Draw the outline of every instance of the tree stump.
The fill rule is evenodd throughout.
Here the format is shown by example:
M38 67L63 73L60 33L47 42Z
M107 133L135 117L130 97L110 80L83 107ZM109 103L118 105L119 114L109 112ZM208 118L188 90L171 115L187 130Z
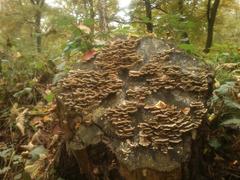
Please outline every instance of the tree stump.
M192 155L191 148L192 141L196 136L197 130L206 117L207 109L206 102L210 93L213 80L213 74L206 64L180 51L160 39L148 38L119 40L113 42L99 53L94 59L80 64L80 68L70 71L68 75L57 84L58 93L57 98L58 115L66 132L68 148L74 155L78 163L80 175L88 179L162 180L179 180L188 178L188 164Z

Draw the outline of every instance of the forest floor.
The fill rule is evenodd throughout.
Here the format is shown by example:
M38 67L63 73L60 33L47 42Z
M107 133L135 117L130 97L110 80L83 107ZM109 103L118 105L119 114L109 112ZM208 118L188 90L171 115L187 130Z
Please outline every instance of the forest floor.
M50 179L57 176L56 165L58 163L64 142L64 138L63 134L66 133L64 127L60 126L58 119L55 113L56 105L52 92L54 87L50 84L42 83L37 83L34 89L30 90L26 89L21 92L21 99L14 98L15 101L10 102L8 100L0 102L0 179L6 180L35 179L39 176L39 179ZM229 180L236 179L240 179L240 126L239 119L240 99L239 94L240 88L238 89L234 86L224 84L215 90L217 97L215 97L216 102L212 103L211 112L207 121L206 136L204 147L203 161L203 171L208 175L209 179L224 179ZM222 93L223 97L229 97L233 95L233 91L236 95L235 99L231 98L231 102L227 99L220 100L229 104L223 104L219 109L217 96ZM222 126L226 114L231 114L234 109L234 117L238 119L226 123ZM9 96L19 97L15 94L9 94Z

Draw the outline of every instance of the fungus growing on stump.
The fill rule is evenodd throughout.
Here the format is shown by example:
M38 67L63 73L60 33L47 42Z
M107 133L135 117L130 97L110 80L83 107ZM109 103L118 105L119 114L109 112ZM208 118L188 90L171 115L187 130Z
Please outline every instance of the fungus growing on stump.
M151 38L119 40L112 43L100 52L92 62L83 62L78 69L70 71L68 75L57 84L58 94L57 98L59 118L64 122L68 122L69 128L73 133L72 137L67 141L79 164L80 174L86 174L90 180L101 174L111 174L113 169L126 179L136 179L140 176L149 179L183 179L182 169L186 169L191 153L191 132L199 127L204 120L207 112L206 102L212 85L213 74L204 63L170 46L163 41ZM92 160L90 150L94 151L104 144L105 158L96 162ZM73 120L79 120L77 128L72 124L77 123ZM99 174L93 173L97 167Z

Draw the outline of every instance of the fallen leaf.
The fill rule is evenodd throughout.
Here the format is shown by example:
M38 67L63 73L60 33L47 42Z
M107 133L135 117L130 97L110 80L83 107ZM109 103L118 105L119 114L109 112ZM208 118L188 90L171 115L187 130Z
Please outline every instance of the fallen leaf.
M50 115L45 115L43 118L43 122L47 122L52 121L52 119Z
M18 104L16 103L14 103L10 111L10 115L12 120L15 120L19 113Z
M58 141L59 137L59 136L60 135L56 134L52 137L52 140L49 146L50 147L51 147Z
M159 101L156 105L155 103L155 107L160 108L166 108L167 106L167 104L165 102L161 101Z
M18 115L16 119L16 125L20 131L23 136L25 133L25 128L24 123L25 119L25 115L28 110L28 108L27 108L20 113Z
M41 124L42 124L42 117L38 116L35 116L30 122L31 126L35 127L36 125Z
M30 176L32 179L36 179L37 175L38 177L39 175L40 174L42 169L44 168L45 164L45 159L48 157L44 154L41 154L39 159L37 160L32 164L26 165L24 169Z
M92 49L93 50L88 50L90 51L85 52L81 58L82 60L86 61L90 60L95 57L95 55L98 53L96 51Z
M31 141L26 145L21 145L21 149L22 148L26 150L30 151L36 147L36 145L34 145Z
M32 144L36 145L40 145L44 144L47 140L47 136L46 135L43 131L42 129L38 129L38 131L33 135L31 140Z
M189 114L190 110L190 109L191 108L187 107L183 109L182 110L182 111L185 115Z

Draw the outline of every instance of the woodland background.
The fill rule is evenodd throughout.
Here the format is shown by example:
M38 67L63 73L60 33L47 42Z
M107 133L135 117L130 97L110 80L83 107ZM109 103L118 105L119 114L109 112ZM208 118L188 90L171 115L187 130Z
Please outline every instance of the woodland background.
M119 7L119 0L57 0L53 1L45 0L0 0L0 129L0 178L7 179L34 179L37 175L41 179L47 179L57 172L53 165L56 158L61 138L61 132L57 124L57 119L52 112L55 107L53 86L70 70L76 67L80 61L87 61L95 56L102 47L112 40L131 36L140 37L147 35L165 39L184 51L210 64L216 72L215 87L218 94L213 95L212 104L218 103L220 93L223 101L228 103L220 107L214 105L212 111L209 115L205 147L206 170L210 177L231 179L240 178L240 137L239 133L240 125L240 93L236 97L226 98L232 95L228 90L233 87L232 82L240 77L240 0L132 0L128 7Z

